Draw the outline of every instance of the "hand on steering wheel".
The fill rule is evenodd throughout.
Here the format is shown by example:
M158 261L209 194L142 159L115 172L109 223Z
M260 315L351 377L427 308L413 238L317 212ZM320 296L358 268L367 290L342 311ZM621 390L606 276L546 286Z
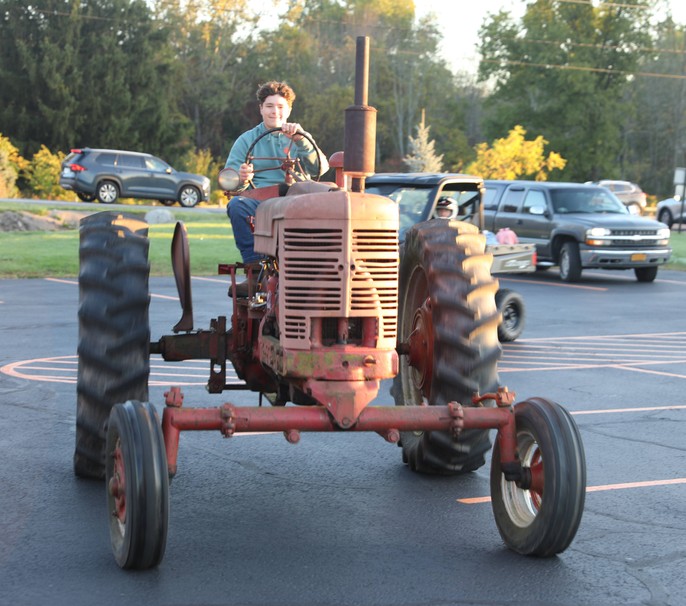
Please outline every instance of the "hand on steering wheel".
M306 174L303 169L299 158L291 158L291 150L297 135L299 139L304 138L309 141L316 153L317 163L316 175L313 180L317 181L320 177L321 163L319 152L313 139L304 131L297 129L298 125L294 125L295 129L291 132L280 127L270 129L255 139L247 151L245 161L239 170L239 176L243 182L248 181L251 188L256 188L251 179L255 173L279 169L285 172L285 182L289 185L298 180L304 180L300 175ZM252 152L258 142L269 134L279 131L283 132L291 139L285 151L285 157L265 157L253 156ZM252 164L254 160L272 161L275 165L256 170Z

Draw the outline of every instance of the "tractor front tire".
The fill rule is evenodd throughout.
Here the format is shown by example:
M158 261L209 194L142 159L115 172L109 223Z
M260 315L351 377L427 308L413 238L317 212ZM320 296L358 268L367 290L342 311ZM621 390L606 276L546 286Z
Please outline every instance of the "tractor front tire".
M108 514L112 550L119 566L124 569L145 570L158 565L163 558L167 540L169 509L169 485L166 453L158 416L152 404L133 401L113 406L109 420L106 445L106 479Z
M497 526L505 544L517 553L548 558L565 550L576 535L584 509L586 486L586 468L584 448L578 428L568 411L554 402L541 398L532 398L514 406L518 454L521 465L539 476L529 489L520 488L515 482L506 479L501 466L499 442L494 447L491 463L491 502Z
M401 254L399 282L400 303L398 329L400 343L408 343L412 333L422 335L420 351L415 353L413 363L410 355L402 355L400 362L400 371L394 379L391 391L396 405L407 406L435 405L444 406L453 401L473 407L472 395L496 391L498 385L497 364L501 351L498 335L499 316L495 301L498 283L489 273L493 257L485 252L485 238L474 225L453 221L433 220L415 225L407 233ZM432 474L450 475L470 472L484 465L485 455L491 445L488 430L464 430L457 439L446 431L401 432L402 459L414 471Z
M83 219L80 226L79 320L76 431L74 473L80 477L103 479L105 474L105 446L107 422L113 405L130 400L148 401L150 328L148 315L149 303L149 274L147 224L133 216L115 212L101 212Z

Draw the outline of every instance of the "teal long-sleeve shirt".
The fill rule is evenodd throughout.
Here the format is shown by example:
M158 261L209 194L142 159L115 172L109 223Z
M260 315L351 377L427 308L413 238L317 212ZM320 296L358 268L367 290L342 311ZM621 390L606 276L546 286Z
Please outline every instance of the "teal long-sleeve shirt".
M298 158L305 173L310 177L319 177L328 170L329 166L324 154L304 137L297 141L293 141L280 132L276 131L264 137L256 144L251 153L256 159L252 161L255 171L253 182L256 187L261 187L283 183L285 179L285 173L278 168L278 160L264 160L258 158L285 158L287 150L290 144L290 158ZM240 165L245 162L247 153L253 142L261 135L265 133L267 129L263 122L252 129L243 133L233 145L226 162L225 167L230 167L238 171ZM319 158L319 174L317 174L317 154Z

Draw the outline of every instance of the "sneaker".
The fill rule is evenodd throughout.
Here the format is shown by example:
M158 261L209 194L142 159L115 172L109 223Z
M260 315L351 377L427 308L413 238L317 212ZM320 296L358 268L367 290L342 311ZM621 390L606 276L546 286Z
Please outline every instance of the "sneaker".
M249 294L249 287L248 282L249 281L245 280L241 282L235 284L235 293L237 298L248 298Z

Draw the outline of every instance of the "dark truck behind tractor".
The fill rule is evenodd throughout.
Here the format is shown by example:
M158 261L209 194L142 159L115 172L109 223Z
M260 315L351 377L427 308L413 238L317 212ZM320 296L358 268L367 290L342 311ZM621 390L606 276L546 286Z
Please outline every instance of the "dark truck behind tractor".
M521 242L536 244L538 269L543 269L558 265L562 281L573 282L579 281L583 269L633 270L638 282L651 282L656 278L659 266L667 262L672 254L669 244L670 229L665 225L650 219L630 214L624 204L605 188L595 185L547 182L485 180L484 227L492 232L507 227L516 232Z
M482 214L484 185L481 177L452 173L377 173L366 180L366 191L389 197L398 204L400 217L399 239L403 242L407 231L415 225L432 219L443 220L437 217L437 211L441 210L444 203L450 205L452 213L444 217L474 224L483 232L484 228L484 218ZM492 255L491 274L516 273L526 273L536 271L535 245L531 244L489 244L487 239L486 251ZM525 323L525 305L521 295L512 289L500 288L496 294L496 303L502 319L497 331L500 342L512 342L522 334Z

